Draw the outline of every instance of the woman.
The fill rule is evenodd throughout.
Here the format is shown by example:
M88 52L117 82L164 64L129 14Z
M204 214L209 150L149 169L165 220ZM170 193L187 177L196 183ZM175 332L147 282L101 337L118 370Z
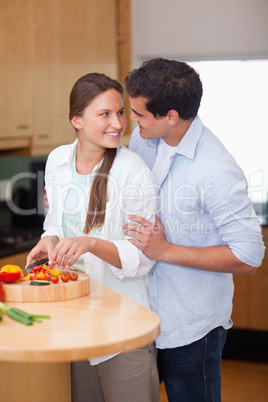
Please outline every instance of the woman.
M27 258L27 265L46 255L50 262L62 268L69 267L84 271L97 281L140 304L149 308L147 285L147 273L155 263L129 242L124 233L124 226L128 221L128 215L140 214L153 223L156 211L156 197L153 180L151 173L140 157L119 144L126 127L123 100L123 89L120 83L103 74L93 73L81 77L75 84L71 92L69 120L76 130L77 140L72 144L59 147L49 155L46 166L46 187L49 209L44 224L45 231L39 243L32 249ZM147 347L128 353L91 359L88 361L72 363L72 393L73 401L109 401L113 402L138 401L158 401L159 384L156 363L156 354L153 344Z

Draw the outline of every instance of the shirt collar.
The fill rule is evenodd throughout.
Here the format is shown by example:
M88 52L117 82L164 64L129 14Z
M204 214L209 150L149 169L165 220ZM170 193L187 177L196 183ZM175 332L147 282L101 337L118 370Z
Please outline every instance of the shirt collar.
M66 164L72 165L71 164L72 158L74 153L77 146L77 138L74 143L70 144L69 145L69 152L66 152L64 156L59 160L59 166Z
M59 162L59 166L66 164L67 164L71 165L72 159L75 151L77 147L77 144L78 140L76 139L74 143L70 144L69 145L69 152L66 153ZM93 171L97 169L100 165L102 161L102 160L94 167ZM119 150L122 146L121 144L120 144L117 149L117 155ZM113 164L110 170L111 172L113 168Z
M194 159L195 153L196 148L200 138L202 132L203 126L201 119L197 116L196 116L191 124L189 128L176 148L177 148L176 152L175 153L182 155L190 159ZM153 147L157 147L159 142L159 137L158 139L148 140L149 145Z
M201 119L197 116L196 116L191 124L189 128L178 145L177 148L177 153L182 155L190 159L194 159L197 146L200 139L203 128L203 125Z

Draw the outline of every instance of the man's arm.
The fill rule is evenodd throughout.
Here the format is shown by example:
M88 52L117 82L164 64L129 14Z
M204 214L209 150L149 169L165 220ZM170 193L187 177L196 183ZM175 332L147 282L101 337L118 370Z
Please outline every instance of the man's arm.
M246 264L240 261L233 253L227 245L210 246L201 248L195 247L189 247L172 244L167 241L164 228L157 216L155 226L143 218L136 216L130 216L129 219L134 222L126 225L125 227L127 230L126 234L134 239L129 240L132 244L141 249L146 255L152 259L170 263L176 265L194 268L207 271L242 274L250 274L255 272L257 268Z

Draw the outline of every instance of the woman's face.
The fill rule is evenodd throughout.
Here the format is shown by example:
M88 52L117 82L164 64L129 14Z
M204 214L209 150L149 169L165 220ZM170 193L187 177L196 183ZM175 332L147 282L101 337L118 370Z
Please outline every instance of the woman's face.
M124 106L121 94L116 89L110 89L96 97L85 109L82 116L73 118L72 121L73 125L78 129L79 140L93 145L97 147L106 148L113 148L117 147L125 131L127 123L124 111Z

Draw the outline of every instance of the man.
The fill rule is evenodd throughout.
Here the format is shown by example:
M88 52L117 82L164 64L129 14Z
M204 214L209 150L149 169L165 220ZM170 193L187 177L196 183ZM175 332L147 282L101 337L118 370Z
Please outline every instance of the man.
M162 59L154 59L144 63L141 67L129 73L124 83L130 99L132 120L139 124L131 136L130 149L140 154L154 173L159 189L159 211L155 226L139 216L130 216L133 223L126 225L127 234L132 237L130 241L156 262L149 275L149 291L151 308L161 317L161 333L157 341L160 381L164 380L169 402L221 401L221 384L220 363L227 332L232 325L231 317L233 292L233 273L253 273L261 264L264 254L264 247L260 227L248 196L246 180L243 173L233 158L209 129L204 126L197 115L202 95L202 85L198 73L186 63Z

